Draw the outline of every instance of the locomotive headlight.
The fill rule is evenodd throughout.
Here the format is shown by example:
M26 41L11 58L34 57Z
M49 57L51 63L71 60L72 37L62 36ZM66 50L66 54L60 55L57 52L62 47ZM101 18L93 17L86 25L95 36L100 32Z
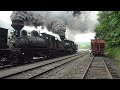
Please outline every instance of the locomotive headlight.
M25 54L23 53L22 53L23 55Z

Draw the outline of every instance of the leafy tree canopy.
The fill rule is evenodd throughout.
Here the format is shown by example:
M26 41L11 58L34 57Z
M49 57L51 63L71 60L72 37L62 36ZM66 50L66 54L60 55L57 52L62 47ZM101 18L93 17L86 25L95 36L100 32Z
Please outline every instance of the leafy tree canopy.
M107 47L108 48L115 47L119 47L120 45L120 11L100 11L98 14L99 19L98 17L98 19L99 23L95 30L96 34L96 38L103 39L106 41Z

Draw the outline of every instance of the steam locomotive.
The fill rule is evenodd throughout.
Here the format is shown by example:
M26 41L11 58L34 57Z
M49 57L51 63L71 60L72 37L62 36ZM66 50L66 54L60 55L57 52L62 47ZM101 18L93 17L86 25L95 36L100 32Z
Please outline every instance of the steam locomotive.
M27 63L33 61L33 57L37 57L52 58L58 57L60 56L72 54L76 52L78 48L78 47L73 41L67 40L66 40L64 36L61 36L61 41L60 41L55 37L51 35L44 33L39 34L36 30L31 31L31 36L28 36L26 30L21 30L24 26L24 22L21 20L13 20L11 25L15 30L13 35L8 39L8 29L2 28L0 28L0 63L5 64L5 63L14 65L19 64ZM8 40L8 42L6 41Z

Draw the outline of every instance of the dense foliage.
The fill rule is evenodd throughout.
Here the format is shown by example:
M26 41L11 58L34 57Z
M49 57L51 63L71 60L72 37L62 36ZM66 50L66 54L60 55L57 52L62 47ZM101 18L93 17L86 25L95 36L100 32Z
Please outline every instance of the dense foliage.
M100 39L104 39L106 42L106 48L108 49L116 47L119 47L120 45L120 11L100 11L98 14L99 19L98 17L99 24L96 28L95 33L96 31L96 38Z

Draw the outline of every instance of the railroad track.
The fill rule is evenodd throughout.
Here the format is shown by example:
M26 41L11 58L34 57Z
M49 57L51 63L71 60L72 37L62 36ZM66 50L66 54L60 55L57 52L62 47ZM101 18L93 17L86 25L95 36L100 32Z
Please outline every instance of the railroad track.
M47 60L51 60L49 59L37 59L32 62L27 63L19 65L14 65L16 66L10 65L0 65L0 70L6 69L14 67L22 66L31 64L43 61ZM67 56L68 56L68 55L67 54ZM63 57L64 57L64 56L63 55ZM58 58L59 58L59 57L58 56Z
M7 68L12 67L12 65L4 65L0 66L0 71L2 69L6 69Z
M118 71L116 71L113 67L112 65L111 67L111 65L106 59L110 60L108 58L104 58L105 63L107 66L114 80L115 79L120 79L120 73L119 75Z
M83 73L82 79L113 79L113 78L105 62L104 63L104 58L102 57L93 57L90 62L86 69L84 75Z
M12 69L11 68L11 73L10 70L3 70L1 74L0 72L0 78L3 79L34 79L36 77L46 73L61 66L66 64L74 60L87 54L86 52L84 53L81 54L81 53L69 56L63 58L50 60L51 61L45 61L43 64L42 62L36 65L34 64L28 67L26 65L26 68L22 67L23 69L20 70L20 68L18 69L14 69L16 68Z
M0 70L7 69L13 67L23 66L24 65L34 63L43 61L43 59L38 59L40 60L36 59L36 61L31 62L23 64L17 65L9 65L11 64L5 65L0 65ZM45 59L44 58L44 60L45 60Z

